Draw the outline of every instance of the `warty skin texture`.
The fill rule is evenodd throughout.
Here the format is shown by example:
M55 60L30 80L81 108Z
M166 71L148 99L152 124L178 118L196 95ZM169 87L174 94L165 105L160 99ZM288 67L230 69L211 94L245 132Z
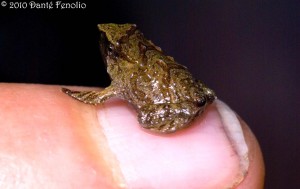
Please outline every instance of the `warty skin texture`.
M138 120L143 128L160 133L171 133L188 126L195 117L203 112L207 105L211 104L216 97L214 92L208 88L201 82L193 78L187 68L177 63L173 57L164 55L161 49L153 44L150 40L147 40L134 24L99 24L98 27L101 33L100 47L103 58L107 66L107 71L111 78L111 85L102 91L72 91L63 87L63 92L78 100L88 104L100 104L112 97L119 97L131 103L135 108L138 114Z

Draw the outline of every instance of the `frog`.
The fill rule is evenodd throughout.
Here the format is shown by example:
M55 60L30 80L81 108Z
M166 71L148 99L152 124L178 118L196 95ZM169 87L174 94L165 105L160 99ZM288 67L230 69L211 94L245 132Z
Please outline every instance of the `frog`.
M96 105L101 104L112 97L116 97L124 100L128 102L133 106L137 113L137 118L140 126L145 129L151 131L164 134L173 133L181 129L188 127L195 118L203 113L209 104L212 104L216 97L215 92L198 80L193 77L186 67L176 62L173 57L164 54L161 48L155 45L152 41L145 38L142 32L138 29L136 25L128 23L124 24L107 23L105 24L99 24L98 28L100 32L100 49L102 56L107 68L107 71L111 79L110 85L101 91L85 91L71 90L67 88L62 88L62 91L68 95L84 103Z

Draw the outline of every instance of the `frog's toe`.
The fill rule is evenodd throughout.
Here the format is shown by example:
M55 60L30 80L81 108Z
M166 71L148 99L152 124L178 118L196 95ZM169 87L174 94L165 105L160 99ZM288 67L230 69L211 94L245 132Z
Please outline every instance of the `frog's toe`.
M153 131L161 133L171 133L188 126L189 122L191 122L197 113L197 109L195 110L191 108L185 108L185 104L183 103L181 104L163 104L147 106L143 108L139 111L138 119L143 128L152 130Z
M169 120L164 122L163 121L149 124L142 124L141 122L141 125L143 128L151 130L151 131L165 134L172 133L177 131L187 126L187 122L185 121L181 121L174 119L173 120Z
M160 125L161 126L151 128L150 130L157 132L163 133L165 134L172 133L180 129L181 128L179 128L175 125L171 123L172 124L168 124Z
M93 104L95 105L99 103L98 96L99 98L99 92L95 91L74 91L66 88L62 88L62 92L63 92L72 97L75 99L88 104Z

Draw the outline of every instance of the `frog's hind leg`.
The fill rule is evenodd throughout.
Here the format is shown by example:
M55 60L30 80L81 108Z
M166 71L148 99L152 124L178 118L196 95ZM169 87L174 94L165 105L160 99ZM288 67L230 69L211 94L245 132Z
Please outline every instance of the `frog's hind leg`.
M92 104L96 105L99 104L112 97L115 96L115 93L112 87L108 87L101 91L76 91L65 88L62 88L62 91L68 95L84 103L88 104Z
M191 108L193 107L189 101L185 103L163 104L152 105L146 106L141 108L138 117L139 121L141 124L143 128L152 130L153 131L163 133L171 133L176 131L187 126L194 118L199 112L199 108Z

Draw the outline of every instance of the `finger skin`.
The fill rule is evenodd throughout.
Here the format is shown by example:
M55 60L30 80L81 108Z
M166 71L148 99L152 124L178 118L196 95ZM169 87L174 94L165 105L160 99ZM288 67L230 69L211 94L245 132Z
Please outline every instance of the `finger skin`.
M97 127L96 117L94 108L69 101L65 94L60 92L60 87L56 86L29 85L9 84L0 84L0 98L1 102L0 111L0 173L1 177L0 188L99 188L100 185L104 188L111 188L115 187L113 178L109 170L110 163L104 160L102 152L106 150L96 145L97 141L90 137L90 128Z
M207 116L196 120L194 126L170 136L164 137L148 133L141 129L136 121L136 112L126 103L119 100L113 100L100 107L90 106L74 100L62 93L60 86L54 86L19 84L0 84L0 98L1 102L0 111L0 173L1 177L0 188L45 188L45 182L48 188L126 188L135 184L143 186L149 186L153 180L145 178L132 178L127 175L133 173L131 168L143 167L138 171L146 176L154 172L145 165L146 160L133 162L138 155L148 153L158 153L152 157L154 161L164 160L159 154L169 155L173 153L173 158L190 158L185 160L185 166L181 168L187 170L186 175L178 175L190 179L192 188L222 188L232 180L231 171L236 171L236 157L232 157L232 150L228 149L229 145L221 134L209 134L219 131L212 127L208 127L206 123L220 124L214 117L213 105ZM256 140L246 125L242 121L245 131L246 140L249 144L252 156L248 175L238 188L262 188L263 182L264 167L260 150ZM171 179L177 175L170 174L170 178L166 175L162 180L159 186L166 186L175 182ZM156 163L156 169L166 171L165 163ZM169 163L170 168L181 164L174 161ZM148 149L137 148L139 144L141 148L147 145ZM190 148L196 147L198 154ZM177 154L185 154L179 152L187 152L186 156ZM158 147L153 149L153 143ZM160 182L156 178L154 183ZM133 157L127 154L136 154ZM224 168L224 160L227 164ZM188 146L183 145L185 141ZM105 114L107 119L103 119ZM122 145L117 143L122 141ZM223 170L221 175L219 170Z

